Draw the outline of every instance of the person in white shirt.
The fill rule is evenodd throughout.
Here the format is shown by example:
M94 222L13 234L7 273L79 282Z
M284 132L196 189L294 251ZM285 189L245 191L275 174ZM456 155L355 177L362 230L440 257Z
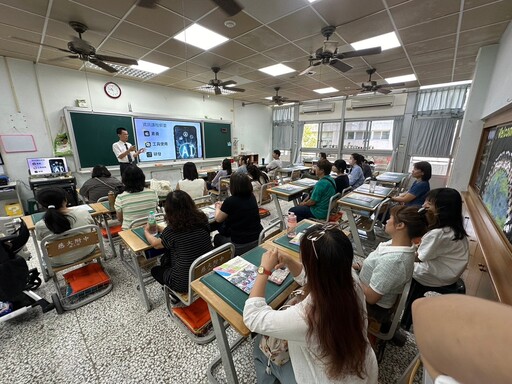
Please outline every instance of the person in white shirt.
M183 167L183 175L184 179L179 181L176 186L176 190L181 190L189 194L192 199L200 197L208 194L207 186L206 182L202 179L198 177L198 172L196 166L193 162L186 162Z
M280 159L280 154L281 154L280 150L276 149L272 152L272 156L273 160L266 166L267 173L272 177L274 174L275 170L282 167L282 162Z
M112 149L120 165L120 172L122 176L126 168L135 161L135 160L140 154L144 152L144 149L136 150L136 147L128 142L129 135L127 130L123 127L119 127L116 131L119 138L118 142L113 143Z
M457 190L450 188L438 188L430 191L422 207L426 209L426 216L429 223L429 231L421 239L414 268L413 277L405 311L401 321L402 327L408 330L412 324L411 306L413 301L423 296L427 292L441 287L450 291L455 291L455 285L467 266L469 258L469 244L464 226L462 214L462 198Z
M294 257L272 250L263 254L257 277L248 299L245 304L243 315L244 322L251 331L265 335L287 340L290 359L286 365L291 363L296 383L343 383L347 384L378 383L378 368L376 358L367 338L367 327L364 295L357 275L352 271L353 249L350 240L339 229L339 225L333 223L323 226L315 226L308 229L301 241L300 262ZM303 300L283 311L273 310L265 301L265 293L268 277L273 269L287 266L297 283L303 286L307 282ZM281 377L281 371L284 365L277 366L272 362L266 371L268 358L261 356L255 346L255 360L258 382L271 382L272 378ZM280 382L293 383L292 378L286 377Z

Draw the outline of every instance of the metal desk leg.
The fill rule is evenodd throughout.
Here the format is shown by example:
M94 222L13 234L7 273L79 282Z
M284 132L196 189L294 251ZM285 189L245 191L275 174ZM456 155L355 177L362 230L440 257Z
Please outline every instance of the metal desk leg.
M362 244L359 235L353 212L352 212L351 208L347 207L342 207L342 210L346 212L350 230L352 235L355 247L355 253L362 257L366 257L365 256Z
M33 241L36 253L37 258L40 266L44 281L46 282L49 281L50 277L43 261L41 252L40 247L35 234L35 230L30 230L30 235Z
M117 252L116 254L115 246L113 242L109 226L108 225L108 221L106 213L105 215L101 215L103 219L105 226L106 231L107 233L107 237L110 244L110 246L112 250L112 254L114 258L117 257Z
M224 321L222 317L209 305L208 306L213 326L214 331L216 336L217 344L219 349L222 362L225 371L227 382L229 384L238 384L238 380L233 361L230 347L224 326Z
M138 262L138 256L137 254L133 254L132 261L133 259L135 273L136 273L139 284L138 289L140 292L142 296L143 303L145 306L148 313L151 309L151 304L147 295L147 293L144 280L142 274L139 263Z
M279 201L279 199L276 194L273 198L274 198L274 200L276 208L276 212L277 212L279 218L283 225L283 228L286 227L286 223L284 220L283 215Z

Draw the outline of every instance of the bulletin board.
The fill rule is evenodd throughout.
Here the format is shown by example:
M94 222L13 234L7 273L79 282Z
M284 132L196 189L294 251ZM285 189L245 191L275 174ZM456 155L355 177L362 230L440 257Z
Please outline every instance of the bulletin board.
M37 152L37 147L33 137L33 135L21 134L15 135L0 135L0 141L3 149L6 153L25 152Z

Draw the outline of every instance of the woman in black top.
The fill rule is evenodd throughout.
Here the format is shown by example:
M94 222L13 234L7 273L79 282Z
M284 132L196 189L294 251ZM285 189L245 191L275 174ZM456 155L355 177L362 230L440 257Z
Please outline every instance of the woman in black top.
M223 203L217 202L216 207L215 220L219 223L225 223L214 238L214 245L217 247L228 242L232 242L235 247L235 254L240 255L257 246L259 234L263 228L261 224L257 202L254 196L251 181L247 175L239 173L233 173L230 178L230 190L231 196L226 199Z
M334 162L334 171L335 171L337 175L335 179L336 187L336 192L342 193L344 189L345 189L350 186L349 181L348 174L344 173L346 172L347 165L345 161L341 159L339 159Z
M160 238L153 236L149 231L149 225L145 226L145 237L152 246L157 249L165 248L165 252L161 259L161 265L153 267L151 271L152 276L161 284L166 285L175 291L184 293L188 292L188 284L189 270L192 263L199 257L213 249L210 236L210 230L207 217L202 211L198 209L190 196L185 191L175 190L167 195L165 203L165 212L168 225L162 232Z

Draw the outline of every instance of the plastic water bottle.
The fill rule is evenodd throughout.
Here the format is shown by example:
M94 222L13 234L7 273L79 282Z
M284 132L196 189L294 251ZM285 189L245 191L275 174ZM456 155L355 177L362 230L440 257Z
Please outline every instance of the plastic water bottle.
M292 238L296 236L297 219L296 215L292 212L289 212L288 214L287 229L287 233L289 238Z
M156 219L154 211L150 211L148 217L149 233L154 236L158 233L158 227L157 229Z

